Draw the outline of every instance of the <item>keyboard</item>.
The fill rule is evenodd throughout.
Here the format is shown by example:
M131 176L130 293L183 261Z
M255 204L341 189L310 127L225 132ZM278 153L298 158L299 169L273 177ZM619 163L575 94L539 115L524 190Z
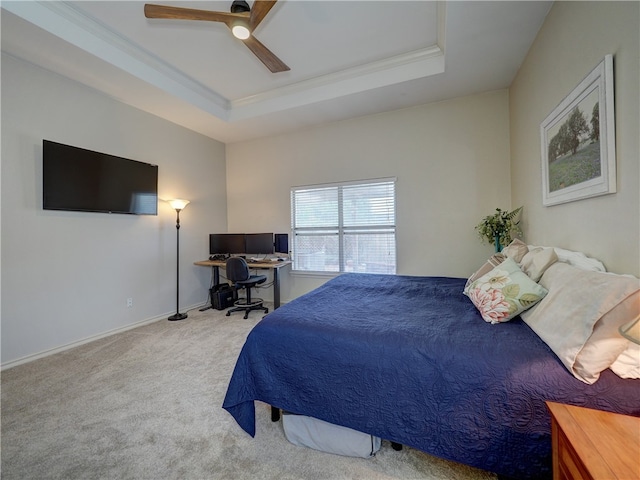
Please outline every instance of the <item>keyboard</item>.
M275 258L260 258L253 257L246 259L247 263L270 263L275 262L279 259Z

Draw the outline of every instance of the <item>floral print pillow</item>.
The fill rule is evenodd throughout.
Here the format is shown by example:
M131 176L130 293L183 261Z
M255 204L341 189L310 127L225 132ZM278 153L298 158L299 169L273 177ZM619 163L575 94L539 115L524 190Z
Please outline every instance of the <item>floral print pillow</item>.
M546 289L533 281L520 269L513 259L507 257L505 261L486 274L474 281L464 292L471 300L481 314L484 320L492 324L506 322L537 303L548 294Z

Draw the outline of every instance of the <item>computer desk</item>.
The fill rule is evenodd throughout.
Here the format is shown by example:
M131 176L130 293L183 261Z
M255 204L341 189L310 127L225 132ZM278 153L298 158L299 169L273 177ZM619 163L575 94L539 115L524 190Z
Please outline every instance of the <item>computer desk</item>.
M266 269L273 270L273 285L274 289L273 296L274 310L280 307L280 302L279 269L287 265L291 265L293 263L289 260L283 260L285 261L251 262L247 262L250 269ZM204 260L195 262L194 265L212 267L214 277L213 282L214 286L219 284L219 268L226 268L226 261L210 260Z

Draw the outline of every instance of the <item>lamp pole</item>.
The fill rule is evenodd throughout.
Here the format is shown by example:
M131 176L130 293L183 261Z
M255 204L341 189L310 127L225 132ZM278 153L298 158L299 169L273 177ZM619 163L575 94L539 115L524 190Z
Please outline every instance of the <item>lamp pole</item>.
M176 313L168 318L168 320L173 321L182 320L187 318L187 313L179 313L179 258L180 254L179 245L180 217L179 215L181 210L189 203L189 201L180 199L169 200L170 205L176 210L177 217L176 220L176 245L177 249L176 260Z

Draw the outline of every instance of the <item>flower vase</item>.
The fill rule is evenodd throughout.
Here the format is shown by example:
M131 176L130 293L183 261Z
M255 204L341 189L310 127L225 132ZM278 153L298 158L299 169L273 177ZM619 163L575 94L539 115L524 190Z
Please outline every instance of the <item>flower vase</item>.
M494 237L495 243L495 252L497 253L501 252L502 248L502 246L500 243L500 237L499 235L495 235Z

